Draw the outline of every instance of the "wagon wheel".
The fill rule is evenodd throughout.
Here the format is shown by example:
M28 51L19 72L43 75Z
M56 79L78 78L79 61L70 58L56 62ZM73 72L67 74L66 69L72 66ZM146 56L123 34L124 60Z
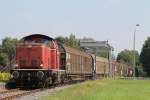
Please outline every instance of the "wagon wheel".
M65 79L65 75L61 75L61 84L64 84Z

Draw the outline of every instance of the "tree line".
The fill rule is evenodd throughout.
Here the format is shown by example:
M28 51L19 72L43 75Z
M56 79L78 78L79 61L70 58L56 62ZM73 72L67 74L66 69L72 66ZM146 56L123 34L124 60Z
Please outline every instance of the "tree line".
M136 60L135 58L136 66L136 76L150 76L150 37L148 37L146 41L145 39L145 43L144 43L140 54L139 55L138 51L135 51L135 56ZM9 61L13 59L15 56L15 50L16 44L17 44L19 40L15 38L7 37L3 39L2 38L2 43L0 45L0 67L3 67L8 65ZM80 39L76 38L76 36L72 34L71 33L69 37L59 36L55 38L57 42L67 45L74 48L80 49ZM124 50L119 53L118 54L116 60L118 62L126 64L132 67L133 67L133 53L134 51L132 50L124 49L126 50ZM103 57L108 58L108 53L106 52L98 52L97 55Z

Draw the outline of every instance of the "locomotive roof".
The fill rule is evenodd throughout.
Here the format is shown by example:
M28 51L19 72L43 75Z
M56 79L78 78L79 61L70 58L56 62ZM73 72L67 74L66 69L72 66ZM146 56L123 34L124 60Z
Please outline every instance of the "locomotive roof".
M40 34L31 34L33 35L29 35L22 38L21 40L26 40L30 39L34 37L39 37L49 40L54 40L54 39L46 35Z

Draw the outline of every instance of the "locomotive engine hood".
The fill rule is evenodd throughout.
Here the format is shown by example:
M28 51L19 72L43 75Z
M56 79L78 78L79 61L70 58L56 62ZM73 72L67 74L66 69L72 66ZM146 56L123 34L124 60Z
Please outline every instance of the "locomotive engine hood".
M42 69L44 68L44 64L44 60L47 59L48 55L47 57L45 54L50 55L49 49L54 49L54 51L57 47L54 39L51 38L45 35L37 34L32 34L34 35L30 35L25 37L21 39L20 44L19 42L16 48L16 67L18 67L20 69ZM49 66L47 65L45 65L45 66Z

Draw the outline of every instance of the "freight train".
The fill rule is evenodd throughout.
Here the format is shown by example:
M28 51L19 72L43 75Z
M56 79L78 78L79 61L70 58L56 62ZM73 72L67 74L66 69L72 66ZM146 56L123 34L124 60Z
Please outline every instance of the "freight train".
M56 40L48 36L40 34L32 34L21 39L21 41L17 44L16 49L16 55L15 60L16 60L14 68L11 69L11 73L13 77L13 80L16 84L16 86L48 86L54 84L62 83L66 80L74 80L79 78L86 79L90 79L94 76L108 76L110 71L110 64L112 67L112 73L113 75L124 76L131 76L133 75L133 71L129 66L115 62L110 63L107 59L99 57L96 57L96 61L94 61L94 57L90 54L80 50L72 48L56 42ZM94 64L96 64L96 68L94 68Z

